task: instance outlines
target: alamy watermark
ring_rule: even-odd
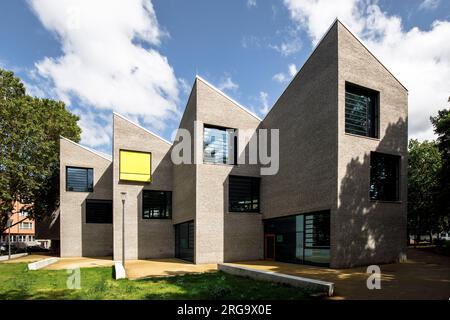
[[[175,165],[186,164],[196,164],[205,163],[204,158],[207,157],[214,160],[218,159],[219,163],[234,165],[260,165],[260,175],[274,175],[278,173],[279,167],[279,129],[210,129],[207,134],[202,125],[194,120],[194,138],[189,130],[181,128],[177,130],[171,154],[171,160]]]
[[[371,290],[377,289],[381,289],[381,270],[379,266],[377,265],[371,265],[367,267],[367,269],[366,273],[369,273],[370,275],[367,280],[366,283],[368,289]]]
[[[67,269],[66,271],[69,275],[66,281],[66,285],[68,289],[80,289],[81,287],[81,273],[80,268],[75,268],[73,269]]]

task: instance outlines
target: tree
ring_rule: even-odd
[[[438,135],[437,142],[438,147],[442,155],[442,168],[439,177],[439,190],[437,200],[437,207],[440,213],[439,219],[445,232],[449,230],[450,212],[450,110],[446,109],[438,111],[438,116],[431,117],[431,121],[434,127],[434,132]]]
[[[12,72],[0,69],[0,234],[5,230],[9,214],[13,213],[13,205],[17,201],[27,204],[26,208],[31,218],[38,219],[53,212],[59,204],[59,136],[64,136],[75,141],[79,141],[81,130],[77,124],[79,118],[68,111],[63,102],[32,97],[26,94],[24,85]]]
[[[408,226],[409,232],[419,236],[423,234],[431,234],[439,231],[439,215],[436,206],[436,200],[439,188],[439,176],[442,165],[441,154],[435,141],[429,141],[419,142],[418,140],[410,139],[408,149]]]

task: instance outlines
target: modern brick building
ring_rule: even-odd
[[[115,260],[121,259],[124,246],[126,259],[176,257],[196,263],[213,263],[255,259],[272,259],[289,262],[344,267],[397,261],[405,257],[406,238],[407,90],[345,25],[336,20],[264,119],[259,118],[200,77],[196,78],[179,126],[179,134],[186,132],[196,139],[189,141],[193,153],[181,155],[187,162],[179,163],[172,158],[182,139],[172,144],[118,114],[113,114],[113,144],[112,157],[96,152],[61,137],[61,186],[60,235],[62,256],[90,256],[113,255]],[[263,161],[252,162],[249,155],[251,144],[246,133],[252,132],[256,137],[261,129],[279,129],[279,162],[276,174],[266,175],[260,170],[268,166]],[[268,141],[271,146],[275,136],[270,135]],[[271,155],[277,151],[271,147]]]

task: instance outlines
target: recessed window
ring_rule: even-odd
[[[259,203],[260,205],[260,178],[255,177],[229,176],[229,212],[259,212],[260,210]]]
[[[94,223],[111,224],[113,219],[112,216],[112,200],[95,200],[89,199],[91,200],[86,200],[86,223]]]
[[[93,169],[91,168],[67,167],[66,168],[66,191],[85,192],[93,192]]]
[[[32,222],[21,222],[19,226],[20,229],[27,230],[31,230],[33,226]]]
[[[172,192],[168,191],[143,190],[143,219],[170,219],[172,211]]]
[[[400,165],[400,157],[392,155],[375,152],[372,152],[370,162],[370,196],[371,200],[390,201],[399,201]]]
[[[233,129],[210,126],[205,125],[204,130],[204,143],[203,147],[204,153],[204,163],[221,164],[237,164],[237,130]]]
[[[378,138],[379,116],[379,92],[347,83],[345,84],[345,132],[352,134],[370,137],[374,138]]]
[[[134,151],[124,150],[120,150],[120,157],[119,161],[120,169],[120,180],[143,182],[147,183],[151,182],[151,153],[149,152]]]

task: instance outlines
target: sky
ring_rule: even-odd
[[[187,101],[191,87],[197,74],[261,117],[266,114],[311,53],[314,47],[336,17],[346,23],[409,90],[409,137],[421,140],[435,138],[429,118],[443,108],[450,108],[450,0],[277,0],[126,0],[0,0],[0,67],[14,71],[25,83],[28,93],[35,96],[63,100],[71,112],[80,116],[79,124],[82,129],[82,144],[102,152],[111,153],[112,111],[116,111],[166,139],[172,140]]]

